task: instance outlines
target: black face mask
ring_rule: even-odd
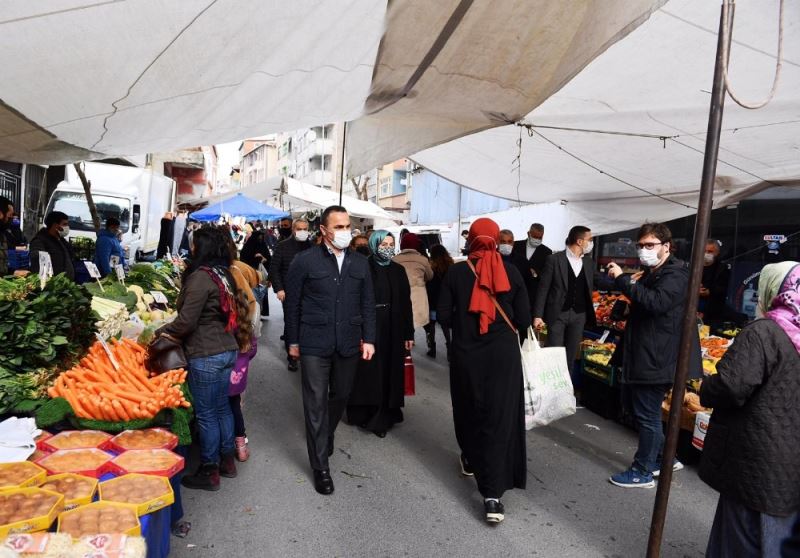
[[[361,245],[361,246],[356,247],[356,251],[368,257],[372,254],[371,253],[369,248],[370,247]]]
[[[290,237],[292,233],[292,231],[291,227],[280,227],[279,229],[279,233],[280,237],[285,239],[286,238]]]

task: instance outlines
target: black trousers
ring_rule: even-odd
[[[302,391],[308,453],[311,466],[314,470],[329,470],[328,457],[329,446],[332,442],[333,436],[345,410],[357,370],[360,354],[344,357],[336,353],[330,357],[307,356],[301,353],[301,365]]]
[[[574,363],[579,345],[581,341],[586,321],[586,313],[577,313],[571,310],[561,312],[553,323],[547,323],[548,333],[547,343],[548,347],[556,347],[563,346],[566,350],[567,361],[574,384],[576,379],[574,373]]]

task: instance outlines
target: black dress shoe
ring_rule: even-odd
[[[314,470],[314,478],[315,488],[317,492],[323,495],[331,495],[334,491],[334,485],[329,470]]]
[[[294,372],[298,370],[298,361],[293,359],[288,362],[288,370]]]
[[[504,520],[504,505],[498,500],[487,500],[484,502],[485,518],[487,523],[496,525]]]

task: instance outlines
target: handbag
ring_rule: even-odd
[[[150,371],[158,374],[172,370],[183,368],[185,369],[188,365],[181,341],[170,335],[165,333],[161,333],[152,341],[148,347],[147,357],[145,361],[146,368]]]
[[[409,396],[415,395],[415,367],[410,352],[407,352],[404,365],[404,395]]]

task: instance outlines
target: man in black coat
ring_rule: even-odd
[[[719,325],[725,321],[733,318],[733,312],[726,304],[731,272],[730,265],[721,261],[720,257],[721,243],[714,239],[709,239],[706,244],[704,256],[704,265],[700,293],[700,309],[703,313],[703,319],[706,324]]]
[[[547,344],[551,347],[565,347],[569,366],[571,371],[586,323],[592,325],[596,323],[592,298],[595,276],[595,266],[590,254],[593,248],[593,237],[590,229],[583,226],[573,226],[566,240],[566,250],[548,255],[541,277],[541,281],[536,289],[536,300],[533,306],[533,325],[539,331],[546,323],[548,330]]]
[[[45,227],[40,230],[31,241],[30,250],[31,273],[39,273],[40,253],[45,252],[49,254],[52,265],[53,276],[63,273],[71,280],[75,280],[74,256],[70,245],[66,239],[70,232],[68,216],[62,212],[56,211],[48,214],[45,218],[44,223]]]
[[[525,239],[514,242],[511,256],[511,260],[520,272],[525,282],[532,315],[536,315],[533,313],[538,288],[547,258],[553,253],[551,249],[542,243],[544,232],[544,225],[537,223],[532,223]]]
[[[630,312],[627,320],[623,348],[623,368],[620,380],[623,386],[623,401],[632,413],[639,429],[638,448],[630,469],[611,476],[610,483],[626,488],[646,488],[654,486],[654,476],[658,476],[664,438],[661,421],[661,407],[666,394],[672,387],[678,356],[689,278],[688,266],[670,254],[672,238],[670,229],[661,223],[646,223],[639,229],[637,246],[639,258],[645,271],[633,275],[625,274],[616,263],[609,264],[608,273],[615,281],[615,287],[631,300]],[[693,327],[690,362],[690,377],[701,377],[702,371],[698,329]],[[674,466],[675,471],[683,467],[677,460]]]
[[[286,337],[290,356],[301,359],[302,389],[308,452],[317,491],[321,494],[332,494],[334,487],[327,460],[333,452],[334,433],[346,407],[360,358],[370,361],[375,352],[376,326],[376,310],[371,275],[367,258],[347,248],[352,240],[350,219],[345,208],[332,205],[324,211],[321,218],[322,244],[297,255],[290,267],[286,286]]]
[[[309,222],[304,219],[298,219],[293,222],[289,221],[293,233],[284,240],[277,244],[273,251],[272,258],[269,264],[269,274],[273,289],[278,299],[282,303],[285,317],[286,313],[286,292],[285,287],[290,266],[297,255],[311,247],[309,240]],[[298,367],[297,360],[289,355],[288,344],[286,344],[289,371],[296,371]],[[288,220],[281,220],[281,227]],[[284,330],[284,342],[286,338],[286,331]],[[265,233],[265,238],[271,235]]]

